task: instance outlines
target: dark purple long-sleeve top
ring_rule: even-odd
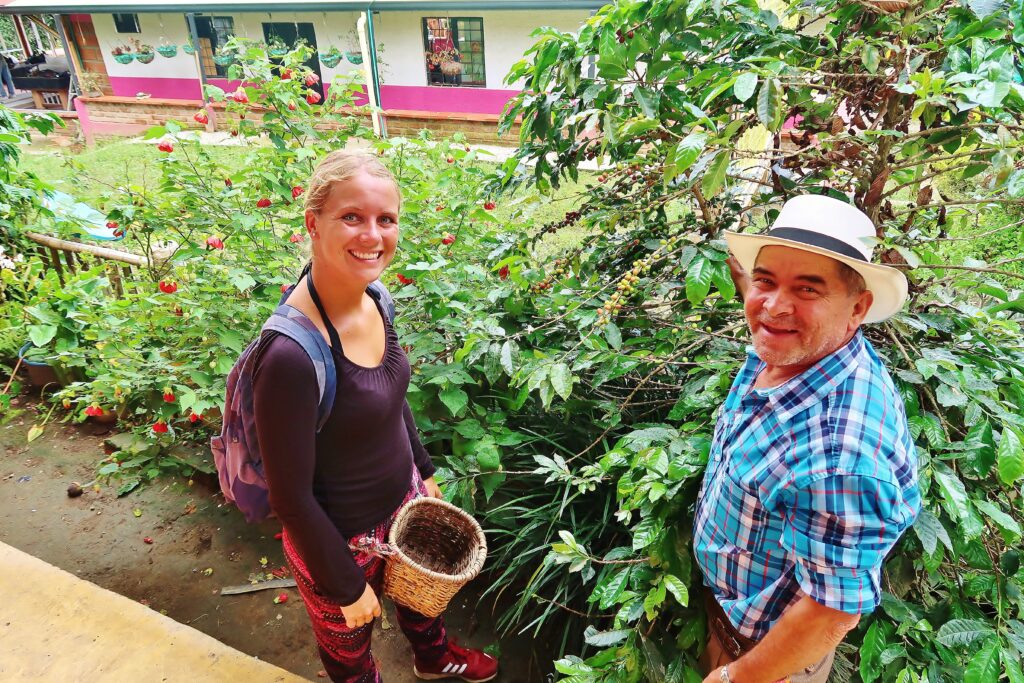
[[[270,331],[263,336],[254,369],[254,408],[261,452],[273,510],[283,523],[321,592],[345,606],[354,603],[362,594],[367,580],[349,550],[347,538],[370,530],[395,511],[410,487],[414,465],[425,480],[436,470],[421,443],[405,396],[412,371],[391,324],[385,319],[386,345],[381,365],[369,369],[351,362],[340,349],[333,350],[338,382],[334,407],[322,430],[317,434],[318,387],[312,362],[299,345],[288,337]]]

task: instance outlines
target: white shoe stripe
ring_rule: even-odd
[[[452,663],[449,663],[445,665],[446,666],[442,669],[442,673],[449,673],[452,667]]]
[[[457,672],[458,674],[462,674],[466,669],[469,665],[465,663],[463,664],[462,664]]]

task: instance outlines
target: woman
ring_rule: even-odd
[[[272,508],[284,524],[283,548],[310,616],[324,666],[333,681],[369,683],[381,680],[369,648],[374,618],[382,615],[378,596],[383,580],[383,559],[349,549],[350,542],[384,540],[398,510],[406,500],[422,495],[441,497],[430,458],[421,444],[405,397],[411,369],[388,318],[366,287],[379,278],[394,256],[399,236],[400,195],[395,179],[375,156],[341,151],[329,154],[315,170],[306,194],[305,223],[312,245],[312,264],[287,301],[313,321],[332,347],[337,373],[337,391],[332,412],[319,434],[316,430],[318,387],[313,364],[299,345],[288,337],[269,332],[262,338],[253,374],[256,423]],[[456,677],[468,681],[485,681],[496,677],[497,660],[478,651],[461,648],[447,639],[443,621],[398,606],[398,622],[414,649],[414,673],[424,679]]]

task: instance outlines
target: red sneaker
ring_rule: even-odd
[[[449,640],[448,649],[445,655],[435,662],[427,663],[414,659],[414,673],[419,679],[432,680],[451,678],[458,678],[469,683],[481,683],[494,679],[497,675],[498,663],[497,659],[478,650],[460,647],[453,640]]]

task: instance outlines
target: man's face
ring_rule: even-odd
[[[841,347],[852,337],[872,304],[871,292],[851,292],[839,273],[839,261],[803,250],[780,246],[761,248],[750,276],[751,282],[744,306],[756,353],[769,366],[789,368],[794,376]]]

